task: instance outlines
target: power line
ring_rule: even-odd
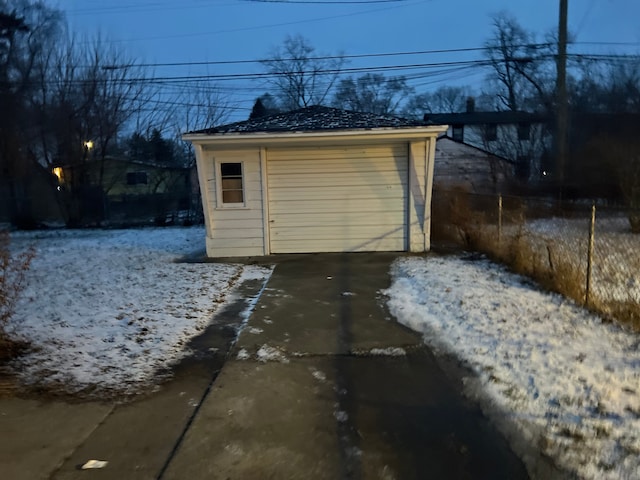
[[[241,0],[239,1],[258,3],[273,3],[296,4],[327,4],[331,5],[350,4],[367,4],[390,3],[399,3],[409,1],[407,0],[340,0],[336,1],[326,0]]]
[[[425,3],[429,0],[423,0],[412,3],[405,3],[393,6],[335,15],[280,23],[237,28],[233,29],[203,32],[146,37],[142,37],[133,39],[110,40],[111,43],[117,43],[134,42],[146,40],[152,40],[182,38],[188,38],[193,37],[215,35],[227,33],[234,33],[248,31],[261,30],[278,27],[302,24],[355,16],[401,8],[405,6],[414,5]]]
[[[471,48],[443,49],[434,50],[414,51],[383,53],[342,55],[331,55],[307,57],[303,60],[310,60],[308,61],[323,60],[352,59],[367,58],[377,58],[399,56],[424,55],[431,54],[456,53],[466,52],[483,51],[488,50],[488,47],[473,47]],[[185,66],[224,65],[230,65],[260,63],[270,62],[272,63],[293,61],[298,59],[293,58],[275,59],[262,58],[262,59],[241,60],[227,61],[207,61],[185,62],[153,63],[139,63],[119,66],[117,65],[106,67],[111,69],[126,68],[134,66],[141,67],[162,67]],[[517,47],[531,46],[532,47],[542,47],[550,44],[541,43],[541,44],[518,45]]]
[[[343,55],[326,55],[309,57],[305,57],[304,60],[312,61],[321,60],[326,60],[376,58],[403,56],[479,52],[493,50],[493,47],[465,47],[467,48],[443,49],[378,53]],[[173,67],[196,66],[234,65],[251,64],[263,64],[266,62],[273,63],[294,61],[299,59],[293,58],[274,59],[266,58],[258,59],[233,60],[223,61],[205,61],[171,62],[137,63],[121,65],[111,65],[103,67],[105,69],[121,69],[133,67],[156,68]],[[571,45],[640,45],[640,42],[636,43],[628,42],[572,42]],[[539,49],[549,47],[553,45],[551,42],[513,45],[514,48],[528,48]],[[616,54],[622,57],[630,55],[628,54]],[[569,55],[587,55],[575,53]],[[617,55],[615,54],[609,54],[608,56]]]

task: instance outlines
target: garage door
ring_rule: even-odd
[[[408,165],[407,144],[374,147],[319,148],[268,150],[267,163],[269,194],[269,217],[271,253],[335,252],[350,251],[404,251],[407,245],[406,220]]]

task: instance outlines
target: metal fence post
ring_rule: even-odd
[[[592,206],[590,225],[589,234],[588,253],[587,262],[586,285],[585,290],[585,306],[589,306],[591,286],[591,282],[593,259],[594,246],[595,232],[595,226],[596,208],[595,203]]]

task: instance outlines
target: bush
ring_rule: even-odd
[[[6,339],[6,329],[9,321],[14,314],[17,301],[24,288],[25,277],[35,253],[33,248],[13,256],[10,250],[10,237],[8,232],[0,232],[0,340]]]

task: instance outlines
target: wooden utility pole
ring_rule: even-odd
[[[568,104],[566,78],[567,46],[568,0],[560,0],[558,38],[557,68],[556,91],[556,177],[558,184],[559,194],[561,198],[564,185],[565,167],[567,153],[568,127]]]

